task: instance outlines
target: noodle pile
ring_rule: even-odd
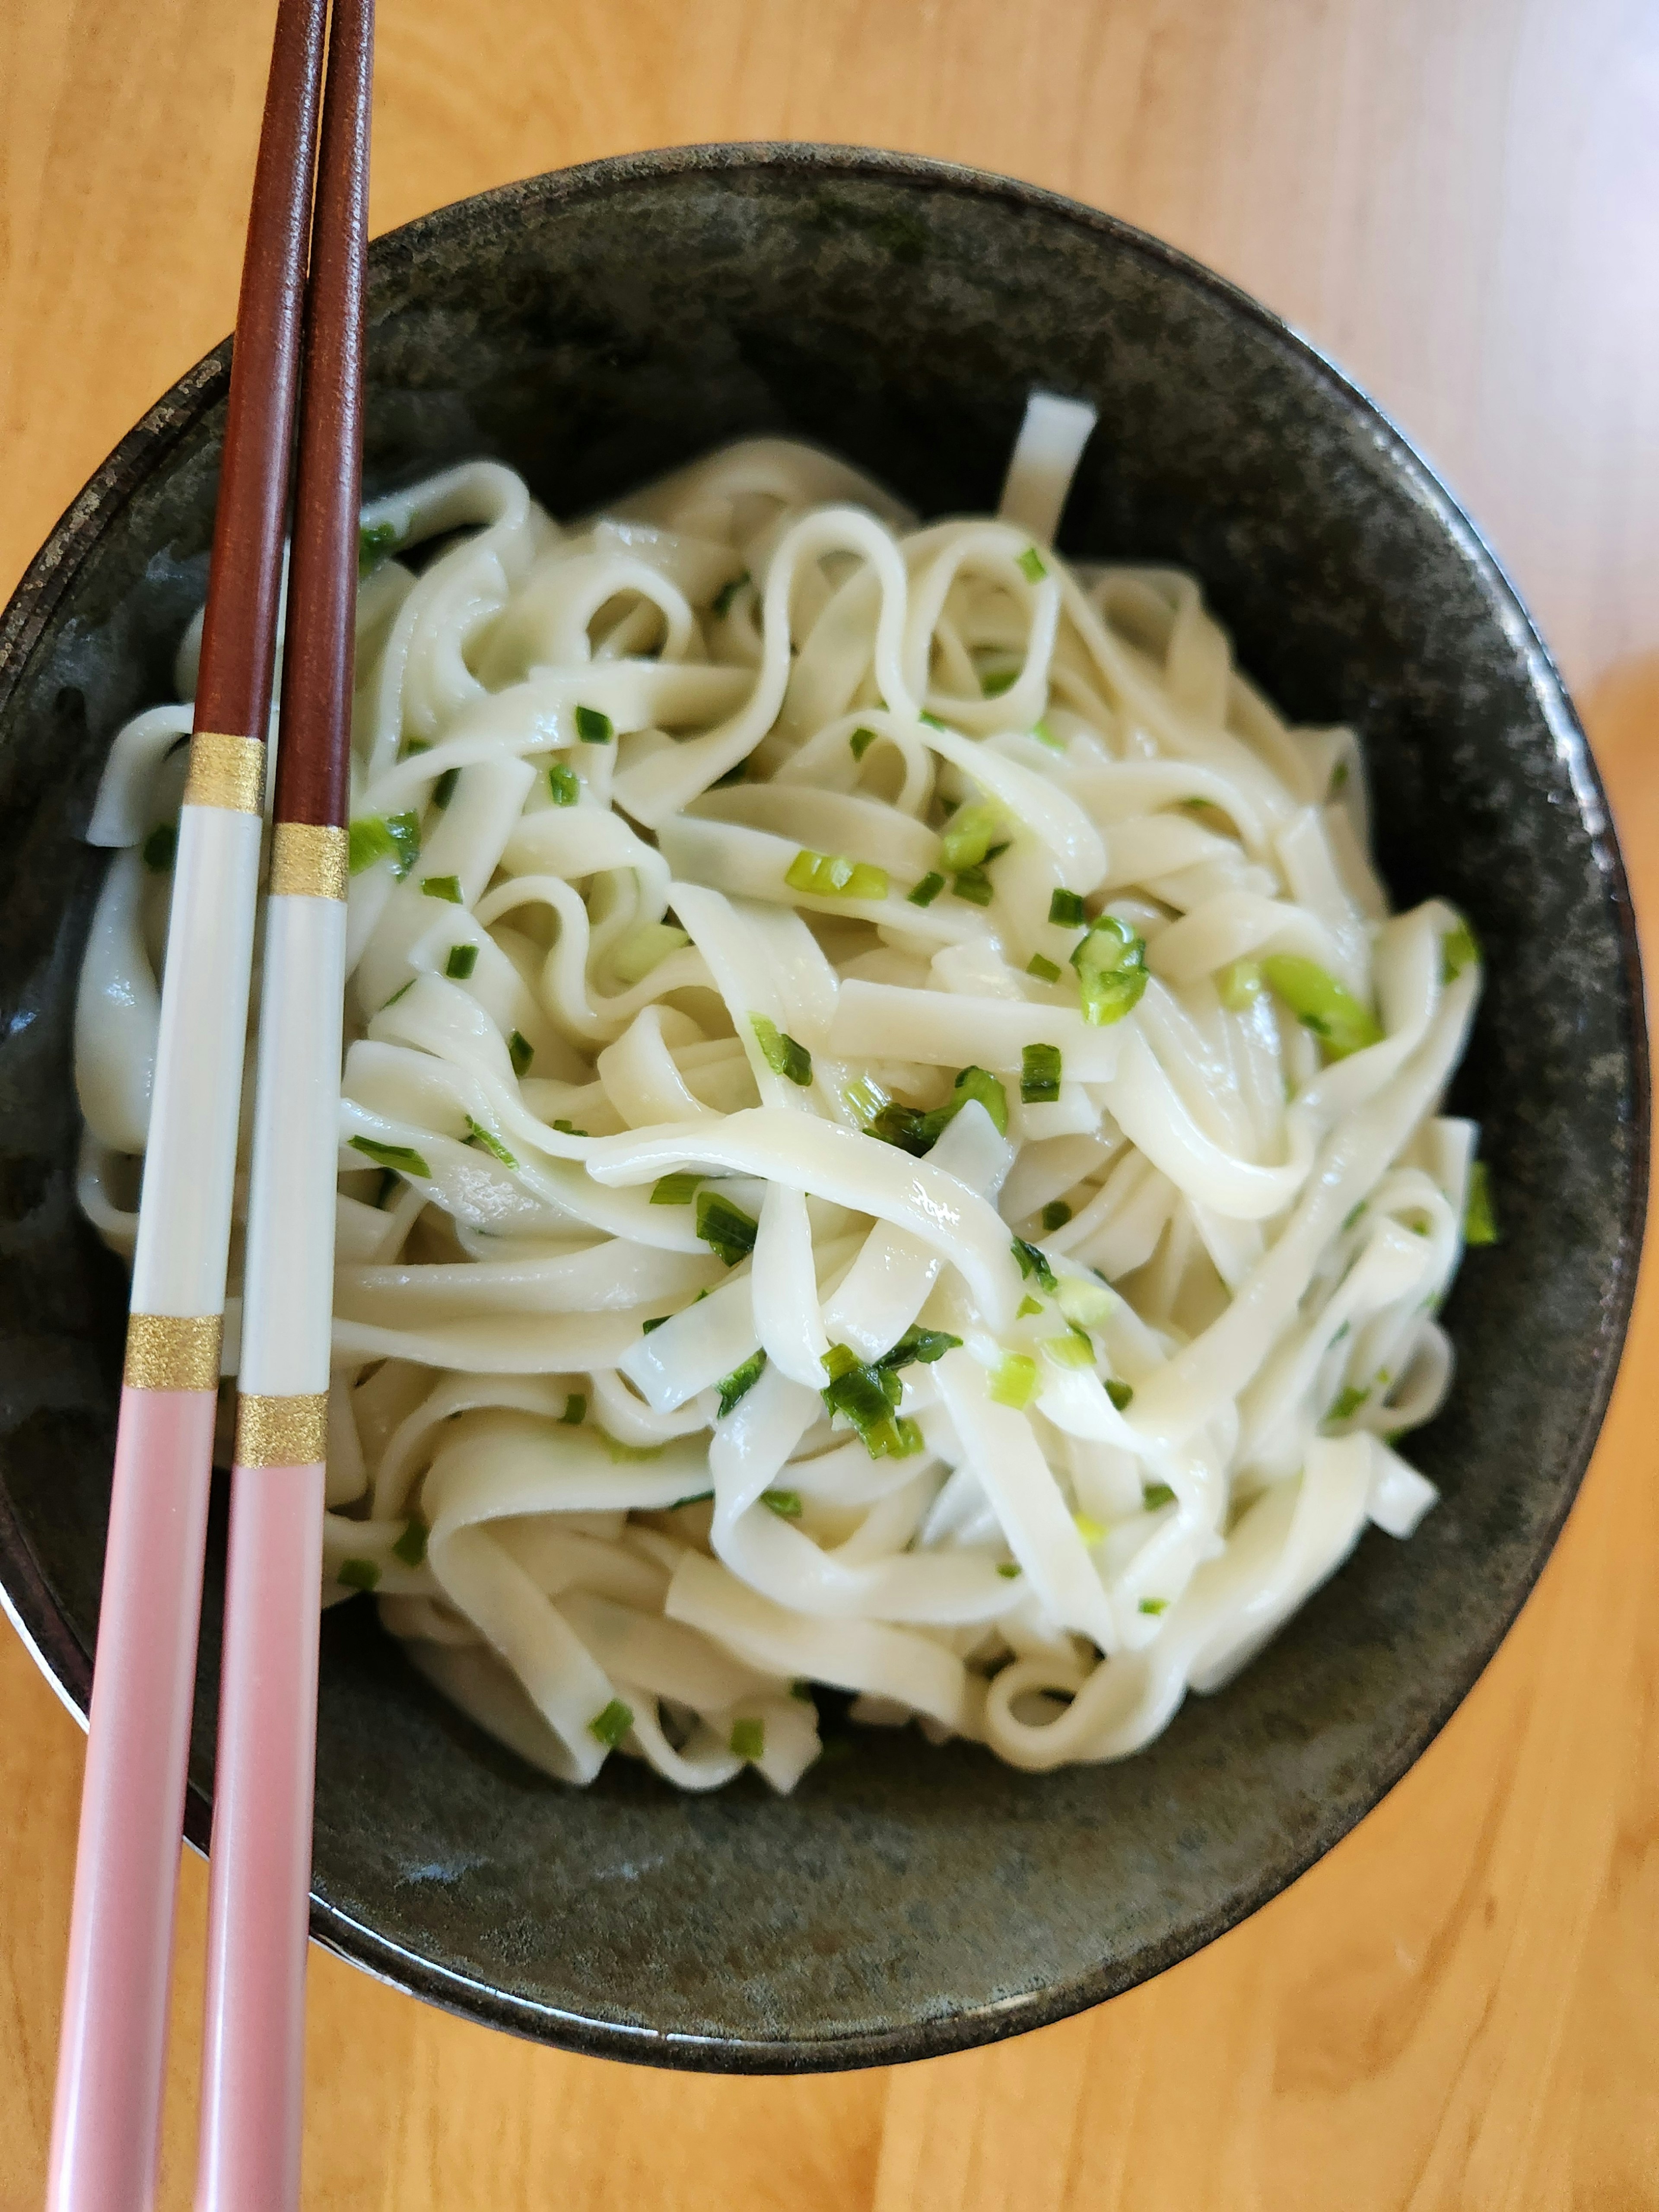
[[[1472,1125],[1437,1111],[1469,1029],[1480,965],[1468,926],[1437,900],[1393,916],[1369,860],[1363,760],[1349,731],[1289,729],[1245,679],[1186,574],[1063,562],[1050,544],[1090,412],[1034,397],[997,515],[922,525],[848,465],[776,439],[726,449],[593,517],[560,527],[502,465],[459,466],[364,514],[325,1595],[373,1590],[385,1626],[447,1697],[549,1773],[585,1784],[620,1749],[687,1789],[717,1787],[750,1764],[787,1791],[820,1750],[813,1683],[854,1692],[854,1718],[974,1738],[1024,1769],[1126,1756],[1239,1668],[1374,1523],[1404,1538],[1436,1497],[1394,1445],[1441,1404],[1451,1362],[1436,1315],[1469,1235],[1489,1234]],[[131,1255],[188,706],[142,714],[117,736],[88,836],[115,848],[83,967],[76,1031],[83,1208],[114,1249]],[[191,691],[198,624],[180,649],[179,690]]]

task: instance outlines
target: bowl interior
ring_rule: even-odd
[[[1243,1676],[1126,1765],[1026,1777],[969,1746],[932,1750],[911,1730],[842,1736],[787,1802],[751,1777],[712,1798],[684,1797],[622,1762],[586,1794],[542,1779],[445,1707],[356,1602],[327,1618],[320,1711],[313,1929],[374,1971],[489,2021],[605,2053],[723,2068],[811,2067],[915,2056],[1025,2028],[1131,1984],[1198,1947],[1291,1881],[1372,1806],[1442,1723],[1495,1648],[1542,1563],[1587,1461],[1622,1340],[1644,1190],[1645,1072],[1635,951],[1616,851],[1573,714],[1522,610],[1457,510],[1385,422],[1308,349],[1239,295],[1133,232],[1037,191],[916,161],[805,148],[647,155],[533,181],[444,211],[378,242],[373,255],[367,477],[373,489],[479,453],[506,459],[565,514],[736,434],[801,434],[850,455],[929,514],[990,507],[1032,382],[1088,397],[1101,411],[1061,534],[1067,550],[1194,568],[1253,678],[1295,719],[1357,725],[1368,747],[1381,862],[1398,904],[1438,890],[1470,913],[1489,951],[1491,982],[1454,1107],[1482,1121],[1504,1243],[1469,1256],[1446,1315],[1460,1361],[1455,1394],[1413,1454],[1445,1497],[1408,1545],[1376,1534]],[[226,379],[226,349],[188,376],[112,458],[34,567],[0,637],[0,1567],[15,1612],[73,1700],[84,1705],[96,1616],[125,1285],[76,1212],[70,1047],[75,975],[103,859],[77,842],[112,730],[168,690],[172,648],[203,591]],[[217,1564],[204,1638],[188,1823],[204,1840],[211,1788]]]

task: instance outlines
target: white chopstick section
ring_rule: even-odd
[[[233,1196],[262,823],[259,813],[228,806],[187,805],[181,808],[147,1152],[131,1285],[131,1307],[137,1314],[204,1317],[222,1315]]]
[[[310,1396],[327,1391],[329,1382],[336,1182],[347,907],[342,899],[309,895],[275,895],[267,901],[239,1388],[242,1396]]]

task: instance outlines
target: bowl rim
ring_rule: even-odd
[[[817,173],[886,180],[1053,217],[1103,240],[1249,324],[1326,387],[1332,400],[1364,428],[1478,576],[1495,617],[1516,649],[1570,781],[1618,938],[1627,1073],[1632,1105],[1628,1193],[1595,1340],[1599,1366],[1589,1403],[1516,1600],[1491,1649],[1471,1656],[1452,1688],[1367,1779],[1364,1810],[1320,1823],[1291,1857],[1160,1946],[1007,1999],[850,2034],[775,2039],[670,2033],[540,2004],[417,1955],[313,1892],[313,1939],[385,1984],[471,2020],[583,2053],[692,2070],[741,2073],[817,2072],[899,2063],[988,2044],[1068,2017],[1151,1978],[1204,1948],[1290,1887],[1377,1807],[1439,1734],[1496,1656],[1547,1562],[1582,1485],[1618,1375],[1641,1260],[1650,1175],[1650,1082],[1641,957],[1627,876],[1600,775],[1560,673],[1516,586],[1483,536],[1421,453],[1381,406],[1307,336],[1191,256],[1109,213],[1036,185],[931,157],[834,143],[742,141],[696,143],[615,155],[528,177],[443,205],[374,239],[370,248],[370,313],[376,279],[495,214],[570,205],[612,195],[632,185],[712,174]],[[229,337],[188,368],[118,443],[64,510],[0,613],[0,719],[3,719],[46,626],[107,528],[228,387]],[[52,1689],[84,1729],[92,1658],[56,1605],[0,1480],[0,1604]],[[211,1802],[192,1783],[186,1795],[185,1838],[205,1854]]]

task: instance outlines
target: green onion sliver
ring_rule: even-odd
[[[1027,963],[1026,973],[1049,984],[1060,981],[1062,971],[1059,964],[1039,953],[1032,955]]]
[[[515,1075],[523,1078],[534,1059],[534,1050],[526,1039],[515,1028],[507,1039],[509,1056]]]
[[[1331,1060],[1341,1059],[1382,1041],[1383,1032],[1370,1011],[1340,982],[1316,963],[1299,956],[1273,953],[1260,963],[1264,980],[1301,1024],[1321,1041]]]
[[[719,1394],[719,1418],[726,1418],[759,1379],[767,1364],[767,1355],[763,1350],[757,1350],[750,1357],[714,1385]]]
[[[561,1425],[575,1426],[582,1425],[586,1417],[587,1400],[586,1394],[572,1393],[568,1395],[562,1413],[558,1418]]]
[[[554,763],[549,767],[548,778],[550,795],[554,805],[560,806],[572,806],[579,803],[581,788],[580,780],[574,770],[562,763]]]
[[[763,1719],[740,1717],[733,1723],[730,1737],[730,1747],[732,1755],[750,1763],[763,1758],[765,1748],[765,1729]]]
[[[343,1560],[337,1571],[336,1581],[343,1587],[372,1593],[381,1579],[381,1568],[376,1561],[358,1558],[352,1558]]]
[[[1035,546],[1028,546],[1018,557],[1017,564],[1026,579],[1033,584],[1040,582],[1048,574],[1046,566]]]
[[[1023,1103],[1054,1103],[1059,1100],[1062,1070],[1062,1055],[1060,1048],[1048,1043],[1032,1043],[1023,1048],[1020,1094]]]
[[[1080,1009],[1085,1021],[1097,1027],[1110,1024],[1124,1018],[1139,1002],[1147,985],[1144,939],[1127,923],[1109,913],[1097,916],[1072,952],[1069,961],[1079,977]]]
[[[404,1531],[392,1546],[393,1556],[411,1569],[419,1567],[426,1559],[428,1533],[428,1525],[419,1514],[411,1516]]]
[[[444,974],[449,978],[464,981],[470,979],[476,968],[479,948],[476,943],[462,943],[451,946],[446,963]]]
[[[1073,891],[1059,887],[1052,891],[1048,918],[1050,923],[1063,927],[1079,927],[1083,925],[1087,918],[1083,896]]]
[[[676,1206],[690,1204],[699,1186],[706,1178],[696,1171],[681,1171],[659,1178],[653,1185],[649,1203],[655,1206]]]
[[[465,902],[459,878],[455,874],[422,878],[421,890],[423,896],[460,905]]]
[[[577,736],[580,742],[597,744],[609,743],[614,735],[614,728],[610,717],[599,710],[579,703],[574,709],[574,720]]]
[[[945,887],[945,879],[942,873],[929,872],[915,885],[907,896],[908,902],[925,908],[930,905]]]
[[[878,732],[866,726],[860,726],[850,733],[848,740],[849,748],[855,762],[861,762],[866,753],[877,739]]]
[[[622,1743],[634,1725],[634,1713],[622,1699],[613,1698],[587,1724],[589,1731],[606,1749],[614,1749]]]
[[[940,841],[941,857],[946,869],[953,872],[973,867],[983,861],[1005,830],[1006,817],[1000,808],[990,803],[980,802],[960,808],[943,831]]]
[[[365,1136],[356,1135],[349,1139],[349,1146],[378,1165],[407,1175],[430,1179],[430,1169],[422,1154],[411,1147],[385,1143]]]
[[[764,1060],[774,1073],[799,1087],[809,1087],[812,1080],[812,1066],[810,1051],[786,1033],[781,1031],[769,1018],[751,1012],[749,1018]]]
[[[1042,1225],[1045,1232],[1052,1232],[1066,1225],[1073,1217],[1073,1208],[1065,1200],[1057,1199],[1048,1202],[1042,1207],[1040,1217]]]
[[[879,902],[888,896],[890,879],[886,870],[871,863],[856,861],[845,855],[831,855],[801,848],[786,871],[785,879],[789,887],[805,895]]]
[[[993,1401],[1016,1410],[1024,1410],[1036,1393],[1037,1385],[1037,1362],[1028,1354],[1008,1352],[991,1373],[987,1391]]]
[[[482,1148],[509,1169],[515,1169],[520,1164],[496,1135],[468,1114],[466,1117],[468,1132],[465,1141],[470,1145]]]
[[[698,1194],[696,1208],[696,1231],[699,1238],[710,1245],[728,1267],[735,1266],[753,1249],[759,1225],[754,1218],[717,1193],[705,1189]]]
[[[1471,1164],[1468,1175],[1463,1230],[1465,1243],[1471,1246],[1492,1246],[1500,1241],[1492,1202],[1489,1171],[1486,1163],[1477,1160]]]

